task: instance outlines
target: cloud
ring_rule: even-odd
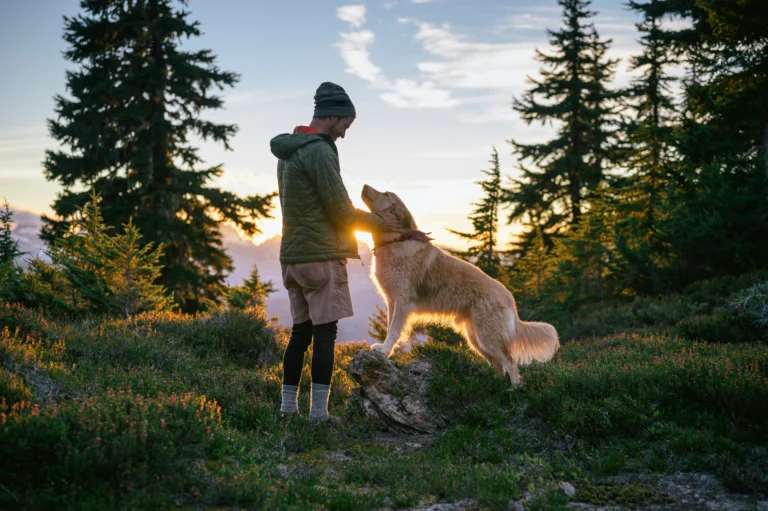
[[[545,15],[529,12],[524,13],[518,13],[508,16],[497,28],[503,30],[513,29],[520,30],[543,30],[547,28],[553,29],[561,25],[561,17],[555,13]]]
[[[379,95],[382,100],[398,108],[448,108],[458,105],[459,101],[451,96],[450,91],[436,87],[435,83],[429,80],[418,81],[409,79],[400,79],[392,80],[386,77],[380,68],[373,63],[369,49],[375,39],[375,34],[369,30],[353,30],[347,33],[340,33],[341,41],[336,45],[340,50],[342,58],[347,65],[345,71],[371,83],[374,88],[381,91]],[[360,18],[364,19],[364,7],[361,16],[356,17],[348,16],[348,11],[342,12],[342,8],[336,12],[339,18],[350,23],[352,28],[360,28],[361,24],[357,23]]]
[[[481,145],[462,149],[441,150],[441,149],[421,152],[416,154],[415,157],[431,160],[448,160],[471,159],[477,159],[491,154],[491,147],[488,145]]]
[[[340,20],[348,22],[351,24],[353,28],[358,28],[365,23],[366,9],[364,5],[349,5],[340,7],[337,10],[337,16]]]
[[[240,107],[244,106],[261,104],[277,102],[302,96],[306,96],[307,91],[296,91],[275,92],[251,91],[236,92],[225,95],[223,99],[225,108],[235,106]]]
[[[419,4],[433,3],[437,3],[437,0],[410,0],[412,3]]]
[[[416,108],[448,108],[456,106],[460,103],[458,99],[452,97],[450,91],[436,87],[435,83],[429,81],[421,82],[405,79],[399,79],[392,83],[386,83],[390,91],[380,94],[381,99],[391,104],[396,107],[403,108],[411,107]]]
[[[413,76],[398,78],[388,77],[386,71],[374,64],[371,54],[375,35],[369,30],[356,30],[362,27],[351,22],[352,31],[340,34],[341,41],[338,45],[349,72],[371,83],[372,88],[380,90],[379,98],[397,108],[439,108],[456,109],[459,120],[475,124],[499,122],[508,123],[517,117],[510,110],[511,99],[529,88],[525,77],[538,77],[541,64],[534,60],[534,47],[539,46],[545,53],[551,49],[544,28],[559,28],[562,23],[558,10],[534,7],[507,15],[500,24],[487,30],[485,34],[499,33],[509,29],[536,28],[541,31],[540,37],[533,41],[528,35],[525,41],[505,42],[478,41],[447,23],[438,24],[405,17],[397,20],[400,24],[415,27],[414,40],[419,42],[425,54],[414,66],[417,73]],[[604,37],[614,37],[615,41],[608,54],[609,58],[621,58],[614,84],[623,86],[629,82],[630,75],[626,68],[630,57],[637,52],[636,33],[625,19],[604,15],[598,27]]]
[[[505,103],[503,109],[508,110],[509,96],[524,85],[525,74],[537,71],[529,44],[517,43],[502,44],[473,42],[465,35],[456,33],[449,24],[438,25],[420,22],[411,18],[399,18],[399,23],[416,25],[417,31],[413,38],[421,43],[426,53],[433,58],[416,63],[415,67],[419,75],[413,78],[389,78],[380,67],[373,63],[370,49],[376,37],[371,30],[355,30],[340,34],[341,40],[337,45],[347,66],[347,72],[371,83],[373,88],[381,91],[378,97],[396,108],[452,108],[479,103],[498,104],[500,99]],[[486,114],[472,118],[469,122],[506,121],[509,116]],[[496,93],[489,102],[488,90]],[[350,22],[353,29],[360,27]],[[488,113],[494,109],[489,105]]]
[[[372,44],[374,40],[374,33],[369,30],[360,31],[340,34],[342,38],[341,42],[337,44],[341,51],[342,58],[346,62],[347,66],[346,71],[364,80],[371,82],[379,82],[382,78],[382,74],[381,69],[372,62],[368,46]]]

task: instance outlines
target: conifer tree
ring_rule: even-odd
[[[469,248],[465,251],[451,251],[456,255],[475,264],[490,276],[497,278],[502,275],[501,261],[496,248],[499,222],[499,210],[503,193],[499,160],[497,151],[494,146],[490,161],[491,166],[489,170],[481,170],[489,179],[477,182],[481,187],[484,193],[482,199],[474,204],[474,208],[469,216],[473,226],[473,232],[469,233],[448,229],[452,233],[470,242]]]
[[[200,117],[204,111],[221,108],[223,103],[215,91],[235,85],[239,76],[219,69],[210,50],[182,50],[181,41],[201,35],[198,22],[190,22],[185,0],[80,0],[84,14],[65,19],[65,39],[69,45],[64,57],[78,67],[67,73],[68,96],[56,96],[56,118],[49,120],[49,131],[66,149],[46,151],[45,176],[64,188],[52,205],[57,218],[46,218],[42,236],[50,242],[67,232],[68,226],[93,190],[102,197],[102,214],[107,225],[124,226],[133,218],[133,224],[144,236],[142,243],[163,244],[161,284],[169,289],[182,312],[197,312],[221,301],[224,295],[226,273],[232,270],[232,260],[223,250],[219,224],[229,220],[250,236],[258,232],[257,220],[269,214],[273,195],[243,197],[211,187],[211,181],[223,173],[220,165],[205,168],[193,143],[193,137],[220,143],[227,149],[237,126],[211,122]]]
[[[255,263],[252,267],[248,278],[244,280],[243,284],[231,288],[228,294],[228,303],[230,307],[238,309],[246,309],[254,307],[263,308],[265,305],[265,300],[266,296],[275,291],[272,281],[261,282],[258,268]]]
[[[558,241],[554,250],[553,257],[557,265],[554,271],[553,280],[558,288],[567,292],[569,297],[582,299],[587,297],[604,298],[607,292],[606,280],[611,277],[614,254],[614,235],[616,223],[616,206],[608,195],[605,186],[593,193],[589,209],[585,211],[579,225]]]
[[[130,220],[121,234],[105,239],[104,251],[100,256],[105,266],[104,271],[112,311],[116,311],[127,317],[146,311],[162,310],[170,306],[170,299],[165,288],[155,283],[160,276],[162,269],[159,264],[162,253],[162,244],[155,249],[152,243],[141,244],[142,236]]]
[[[665,280],[683,285],[694,280],[724,273],[736,273],[768,264],[768,238],[761,233],[768,231],[768,143],[768,98],[765,93],[768,83],[768,3],[757,0],[735,2],[719,0],[658,0],[665,14],[680,16],[691,21],[692,27],[664,32],[664,37],[674,42],[684,59],[688,74],[683,82],[685,95],[683,121],[675,133],[678,161],[674,161],[673,176],[676,187],[672,190],[668,220],[663,226],[663,239],[675,256],[670,273]]]
[[[643,20],[636,25],[641,34],[643,53],[632,58],[629,71],[641,71],[641,75],[633,81],[628,91],[629,105],[633,114],[632,119],[625,127],[628,149],[626,164],[632,176],[632,189],[628,197],[631,203],[642,217],[642,223],[647,234],[655,231],[658,202],[662,199],[662,190],[669,181],[670,173],[668,162],[674,158],[673,120],[676,114],[669,84],[675,80],[667,72],[667,68],[676,62],[671,46],[661,30],[663,2],[658,0],[642,3],[630,0],[629,7],[642,14]]]
[[[375,312],[370,316],[368,321],[369,325],[369,329],[368,332],[372,339],[374,339],[378,342],[384,342],[387,336],[388,320],[387,312],[378,305],[376,305]]]
[[[24,254],[19,249],[18,242],[13,238],[11,228],[13,220],[13,213],[7,200],[4,200],[3,208],[0,211],[0,264],[10,264],[18,257]]]
[[[510,273],[510,286],[514,292],[518,292],[529,297],[540,298],[545,295],[548,283],[554,274],[555,262],[551,253],[551,249],[547,247],[543,233],[543,229],[538,226],[531,230],[533,234],[529,249],[523,253],[515,260]]]
[[[118,314],[128,317],[139,312],[164,309],[169,303],[169,298],[164,287],[155,283],[161,271],[159,261],[162,255],[162,245],[154,249],[152,243],[141,245],[141,234],[131,222],[124,226],[121,234],[111,235],[109,227],[105,225],[98,205],[99,198],[94,194],[88,204],[81,211],[80,218],[71,224],[70,232],[56,241],[50,254],[54,264],[60,268],[70,287],[73,306],[87,312],[103,314]]]
[[[547,54],[537,50],[535,59],[543,64],[540,80],[527,78],[532,87],[521,97],[514,100],[513,107],[526,123],[554,124],[558,126],[556,138],[543,143],[526,144],[510,140],[521,161],[528,161],[534,168],[521,163],[522,176],[515,180],[505,200],[513,206],[509,221],[522,220],[527,224],[541,226],[545,237],[578,223],[582,210],[582,203],[588,195],[603,179],[602,170],[611,109],[609,103],[615,98],[606,85],[612,74],[615,63],[604,58],[610,41],[601,40],[592,24],[587,21],[596,14],[588,10],[589,0],[558,0],[563,9],[564,26],[558,31],[548,30],[552,52]],[[524,238],[523,245],[528,245],[533,237],[533,227]]]

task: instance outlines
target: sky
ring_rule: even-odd
[[[338,141],[342,176],[354,204],[365,209],[359,194],[364,184],[397,193],[411,210],[421,230],[431,232],[437,243],[458,248],[464,242],[446,230],[471,231],[468,215],[481,194],[478,183],[495,146],[505,179],[518,176],[517,161],[508,140],[538,142],[546,140],[554,128],[523,123],[511,108],[512,99],[526,91],[526,76],[536,76],[540,65],[533,59],[535,50],[548,51],[547,30],[561,27],[561,9],[554,0],[371,0],[360,2],[325,0],[189,0],[190,19],[199,20],[202,36],[183,43],[186,48],[211,48],[221,69],[240,74],[237,86],[221,91],[226,108],[203,113],[203,118],[239,126],[229,151],[213,143],[200,142],[200,156],[209,164],[223,164],[224,174],[211,185],[243,195],[276,191],[276,159],[269,151],[269,139],[311,121],[314,91],[321,82],[330,81],[345,87],[359,114],[344,140]],[[64,59],[63,18],[81,12],[77,0],[2,0],[0,4],[0,193],[16,209],[49,214],[59,186],[44,179],[42,164],[46,149],[58,149],[57,142],[47,135],[46,120],[54,117],[54,96],[66,93],[65,71],[75,67]],[[594,0],[591,6],[600,35],[614,39],[609,56],[620,60],[614,84],[621,87],[629,82],[628,61],[640,48],[634,24],[638,19],[620,0]],[[255,244],[280,233],[279,204],[275,201],[275,218],[262,223],[263,234],[254,240]],[[503,224],[498,232],[502,247],[513,238],[519,227]]]

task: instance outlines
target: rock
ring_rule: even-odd
[[[467,498],[455,503],[440,503],[415,507],[406,509],[405,511],[466,511],[476,508],[477,504],[475,500]]]
[[[559,488],[563,493],[569,497],[574,497],[576,493],[574,486],[567,482],[562,482],[559,484]]]
[[[424,377],[429,371],[429,364],[425,361],[413,361],[408,367],[415,369],[404,371],[398,368],[383,355],[375,351],[362,349],[355,354],[349,366],[349,374],[361,387],[350,396],[350,400],[358,400],[366,414],[390,430],[403,433],[430,433],[445,426],[446,422],[430,405],[425,396],[426,386]]]

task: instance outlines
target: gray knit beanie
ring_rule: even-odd
[[[323,82],[318,88],[314,97],[315,105],[313,117],[328,117],[332,116],[347,117],[352,117],[356,116],[355,108],[345,90],[340,86],[330,82]]]

